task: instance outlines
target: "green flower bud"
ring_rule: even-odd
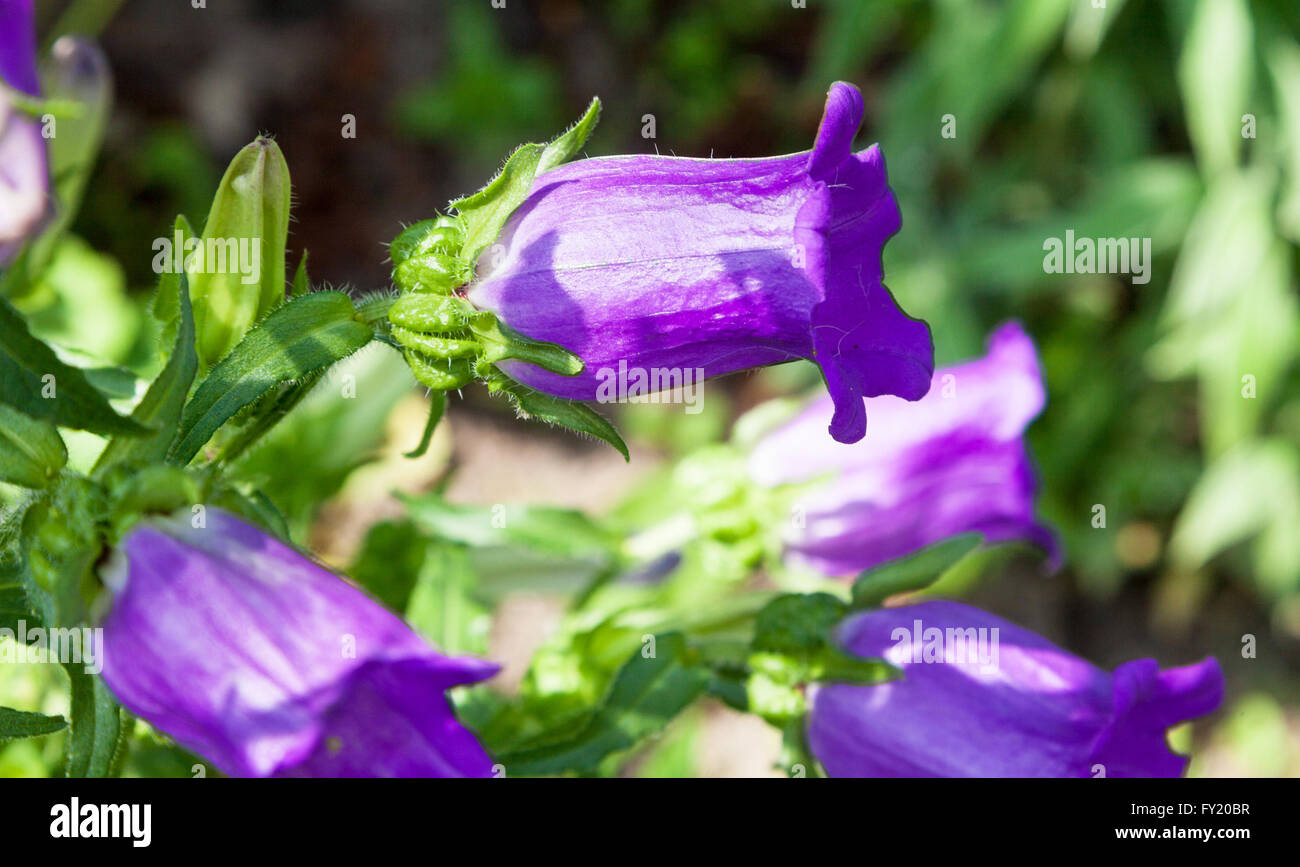
[[[286,161],[278,146],[270,138],[260,137],[235,155],[218,187],[201,238],[183,251],[185,268],[188,275],[197,333],[197,348],[201,361],[208,367],[227,354],[258,320],[285,301],[285,260],[290,204],[290,177]]]

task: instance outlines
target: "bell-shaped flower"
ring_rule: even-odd
[[[358,589],[273,537],[216,508],[208,507],[200,528],[189,516],[145,519],[125,536],[103,576],[114,597],[103,621],[103,679],[119,701],[130,711],[233,776],[394,777],[490,776],[493,764],[472,733],[459,723],[445,693],[449,688],[490,678],[498,666],[477,658],[445,656],[401,620]]]
[[[559,344],[586,364],[579,375],[561,375],[518,360],[499,365],[513,379],[555,397],[607,402],[627,388],[617,377],[634,376],[643,383],[678,383],[798,359],[811,359],[819,365],[835,408],[829,432],[842,443],[861,440],[867,425],[862,399],[885,394],[916,401],[929,389],[934,357],[927,325],[903,314],[883,284],[882,247],[901,225],[878,145],[853,153],[852,142],[864,113],[863,97],[853,86],[838,82],[831,89],[812,151],[765,159],[697,159],[642,155],[595,158],[565,164],[539,175],[500,235],[498,246],[479,259],[480,275],[467,294],[471,302],[531,339]]]
[[[859,614],[839,626],[837,638],[846,649],[861,656],[884,658],[902,670],[902,679],[872,686],[826,685],[816,690],[808,722],[809,746],[832,777],[1172,777],[1182,775],[1189,759],[1172,752],[1166,742],[1166,729],[1212,712],[1223,702],[1224,678],[1215,659],[1163,671],[1154,659],[1133,660],[1108,673],[1036,634],[969,605],[935,601]]]
[[[980,532],[991,542],[1022,540],[1041,546],[1055,557],[1058,550],[1052,533],[1035,518],[1036,474],[1024,441],[1024,432],[1046,403],[1042,375],[1033,342],[1018,324],[1010,321],[993,332],[984,357],[936,371],[929,394],[914,404],[887,395],[867,401],[872,427],[863,441],[849,445],[827,444],[821,432],[835,409],[828,398],[815,400],[790,422],[763,437],[750,454],[750,475],[763,486],[817,482],[795,505],[800,519],[785,530],[786,557],[830,576],[853,574],[963,532]]]

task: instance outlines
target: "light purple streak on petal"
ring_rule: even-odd
[[[447,732],[459,730],[443,691],[492,676],[497,666],[482,660],[444,656],[366,594],[287,546],[234,517],[209,506],[207,529],[193,529],[187,520],[150,520],[132,530],[119,547],[126,564],[104,580],[115,590],[112,608],[104,621],[105,682],[125,706],[232,776],[293,775],[321,769],[318,750],[332,737],[342,738],[342,750],[334,755],[339,772],[436,776],[450,773],[488,775],[492,763],[467,731],[448,739]],[[399,761],[389,751],[400,747],[405,757]]]
[[[1033,343],[1017,323],[1006,323],[991,335],[986,356],[936,373],[931,391],[915,404],[887,395],[866,402],[872,425],[864,441],[850,445],[825,443],[822,430],[835,411],[831,397],[819,398],[791,422],[761,439],[750,456],[750,474],[763,486],[826,480],[800,501],[805,519],[803,528],[787,531],[787,557],[830,576],[849,575],[961,532],[979,531],[991,542],[1022,540],[1044,547],[1055,559],[1060,555],[1053,534],[1034,517],[1037,480],[1022,438],[1026,427],[1041,410],[1046,397]]]
[[[705,377],[801,358],[816,360],[843,415],[832,433],[843,440],[862,436],[862,395],[889,393],[915,400],[929,385],[933,351],[927,327],[903,315],[881,283],[880,248],[899,227],[899,215],[877,147],[853,157],[850,144],[862,117],[862,96],[848,84],[833,86],[813,152],[769,159],[707,160],[652,156],[628,156],[581,160],[543,174],[500,236],[505,257],[491,270],[486,255],[469,298],[529,337],[558,343],[583,358],[587,369],[577,377],[564,377],[513,361],[501,367],[518,381],[551,394],[572,399],[602,400],[602,386],[618,368],[702,369]]]
[[[47,208],[48,186],[45,143],[38,123],[19,113],[0,91],[0,266],[7,264],[27,237],[36,230]],[[0,0],[0,77],[7,86],[30,96],[40,95],[36,66],[36,42],[32,0]]]
[[[815,692],[808,730],[811,749],[832,776],[1093,777],[1095,765],[1104,763],[1106,776],[1177,776],[1186,762],[1167,748],[1165,728],[1212,711],[1222,700],[1222,676],[1213,660],[1160,673],[1150,659],[1120,666],[1113,676],[1027,630],[971,606],[948,602],[928,602],[917,605],[873,611],[850,618],[839,628],[839,641],[855,654],[887,658],[903,669],[903,679],[878,686],[828,685]],[[988,653],[962,655],[949,639],[939,649],[950,661],[922,662],[928,629],[986,630]],[[912,638],[921,629],[921,648],[914,648]]]

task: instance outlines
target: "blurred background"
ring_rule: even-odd
[[[18,302],[43,335],[110,363],[146,370],[153,361],[151,240],[167,234],[178,212],[200,225],[226,162],[259,132],[274,135],[288,159],[295,194],[289,261],[309,250],[312,281],[364,292],[389,286],[386,244],[401,229],[483,183],[515,144],[553,137],[597,94],[606,107],[587,154],[660,153],[702,157],[760,157],[810,148],[828,84],[842,78],[861,88],[868,108],[859,146],[881,142],[904,225],[885,249],[886,281],[904,310],[931,323],[939,364],[982,353],[985,334],[1008,317],[1022,320],[1038,342],[1048,378],[1049,406],[1029,432],[1042,481],[1041,512],[1065,542],[1066,567],[1049,576],[1038,557],[993,555],[944,590],[1032,628],[1106,668],[1143,655],[1173,666],[1215,654],[1228,675],[1228,703],[1215,718],[1174,734],[1181,748],[1196,747],[1192,775],[1300,775],[1300,332],[1295,271],[1300,226],[1300,5],[1290,0],[734,0],[704,3],[654,0],[442,0],[214,0],[200,9],[180,0],[38,2],[43,33],[98,31],[116,82],[103,145],[74,224],[37,288]],[[634,451],[630,466],[608,447],[515,419],[508,406],[471,387],[452,406],[427,457],[403,460],[423,426],[424,398],[395,354],[374,346],[349,363],[359,388],[347,405],[322,389],[244,467],[288,517],[298,540],[340,566],[355,563],[368,527],[402,514],[391,491],[440,491],[459,504],[537,503],[602,512],[681,456],[727,436],[736,417],[764,400],[818,386],[816,368],[804,362],[711,382],[699,416],[672,405],[617,407],[616,419]],[[691,713],[634,769],[640,773],[748,774],[768,772],[780,736],[755,719],[707,705]],[[561,616],[558,598],[525,580],[468,620],[476,641],[508,665],[500,682],[509,690]],[[1150,276],[1045,274],[1043,242],[1072,229],[1078,237],[1149,237],[1154,255]],[[40,774],[58,754],[56,738],[0,746],[0,776]],[[9,665],[0,670],[0,695],[39,691],[41,685]]]

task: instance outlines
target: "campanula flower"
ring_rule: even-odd
[[[38,228],[46,212],[49,194],[46,149],[39,123],[21,112],[5,89],[31,97],[39,96],[36,60],[36,41],[32,0],[0,0],[0,77],[5,87],[0,89],[0,267],[8,264],[26,239]]]
[[[859,614],[839,626],[838,639],[846,649],[863,656],[885,658],[903,670],[901,679],[873,686],[825,685],[816,691],[808,724],[809,746],[831,776],[855,777],[1177,777],[1189,761],[1167,747],[1166,728],[1213,712],[1223,701],[1224,681],[1220,665],[1212,658],[1183,667],[1161,670],[1154,659],[1131,660],[1108,673],[1033,633],[969,605],[935,601]]]
[[[104,681],[124,706],[231,776],[370,776],[490,776],[492,762],[472,734],[457,721],[444,691],[493,676],[498,666],[482,659],[444,656],[366,594],[293,549],[229,514],[208,506],[204,527],[193,527],[189,516],[145,519],[126,535],[104,577],[114,597],[103,623]]]
[[[567,376],[514,360],[500,366],[518,382],[557,397],[596,401],[611,372],[619,369],[711,376],[798,359],[813,359],[820,367],[835,409],[829,432],[842,443],[862,439],[867,426],[862,398],[888,394],[915,401],[929,389],[934,355],[927,325],[903,314],[882,282],[882,247],[901,225],[878,145],[854,154],[851,143],[863,117],[863,97],[853,86],[837,82],[831,89],[812,151],[766,159],[698,159],[641,155],[585,159],[540,174],[500,235],[499,246],[479,259],[480,279],[469,288],[468,299],[523,335],[562,346],[586,362],[581,374]]]
[[[1034,503],[1037,481],[1023,437],[1025,429],[1044,407],[1045,393],[1034,344],[1018,324],[1010,321],[990,335],[986,356],[937,371],[928,395],[911,405],[891,395],[868,400],[872,431],[863,441],[850,445],[826,444],[820,430],[835,410],[830,399],[817,399],[792,421],[762,438],[750,455],[750,474],[766,486],[827,480],[799,500],[796,507],[803,520],[785,532],[786,557],[830,576],[852,574],[962,532],[980,532],[991,542],[1022,540],[1044,547],[1055,559],[1057,548],[1052,533],[1035,518]]]

